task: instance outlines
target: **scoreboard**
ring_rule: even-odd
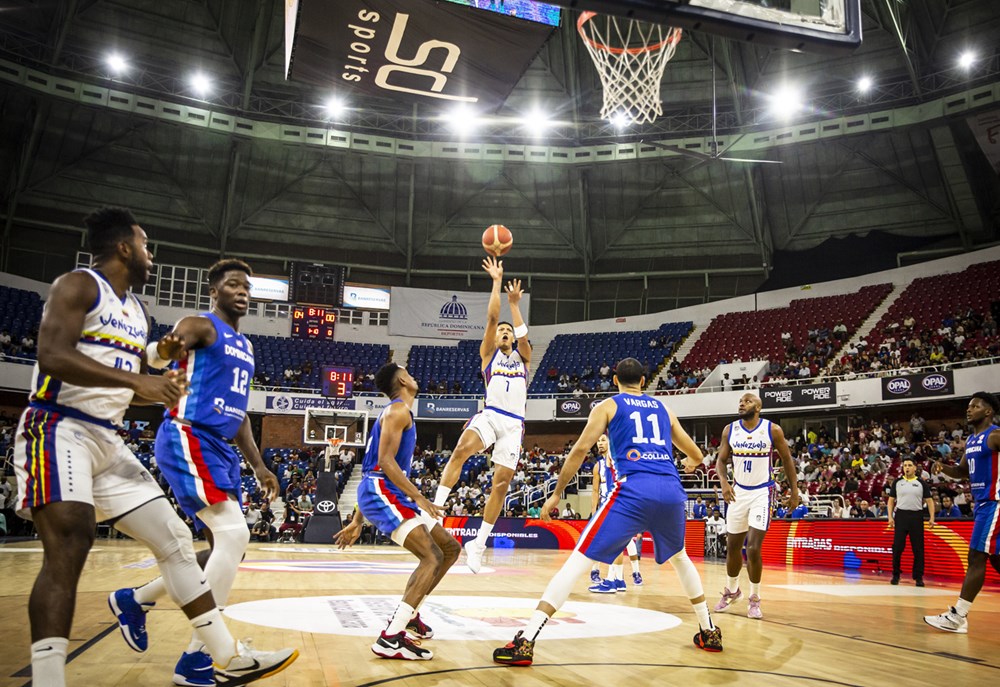
[[[338,398],[348,398],[352,396],[353,392],[354,369],[350,367],[334,367],[328,366],[323,368],[322,389],[323,396]]]
[[[295,338],[324,340],[333,341],[335,337],[335,324],[337,316],[336,311],[320,307],[295,305],[291,310],[291,330],[290,337]]]

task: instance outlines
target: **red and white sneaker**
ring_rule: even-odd
[[[418,612],[407,624],[405,630],[411,635],[419,639],[430,639],[433,637],[434,633],[433,629],[423,622]]]
[[[410,639],[405,631],[400,632],[394,635],[387,635],[384,630],[371,648],[374,653],[383,658],[407,660],[429,660],[433,658],[433,654],[430,650],[422,648],[417,640]]]

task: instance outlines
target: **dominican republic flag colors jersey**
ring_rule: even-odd
[[[382,411],[374,424],[368,440],[362,464],[362,474],[367,475],[372,473],[383,474],[378,464],[379,456],[379,447],[382,430],[382,419],[389,407],[396,403],[403,402],[397,399],[390,402]],[[411,411],[411,425],[401,436],[395,459],[405,476],[409,477],[411,469],[412,458],[416,440],[416,430]]]
[[[615,463],[618,475],[625,476],[641,472],[675,476],[679,480],[679,475],[674,462],[670,415],[659,400],[643,394],[639,395],[621,393],[612,397],[617,409],[609,424],[608,431],[610,451]]]
[[[1000,500],[1000,457],[997,452],[990,449],[987,443],[988,435],[994,431],[1000,431],[1000,427],[991,424],[985,431],[974,434],[967,438],[965,454],[969,469],[971,492],[973,497],[976,502]]]

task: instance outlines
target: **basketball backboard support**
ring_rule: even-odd
[[[806,52],[851,52],[862,43],[860,0],[548,0],[553,3],[578,10],[585,10],[722,35],[735,40]]]
[[[327,445],[330,439],[339,440],[340,445],[355,447],[364,447],[367,442],[367,425],[368,415],[366,411],[361,411],[327,408],[311,408],[306,408],[303,429],[303,443],[310,445]]]

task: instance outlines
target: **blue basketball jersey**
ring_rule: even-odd
[[[185,371],[189,382],[189,392],[181,400],[175,408],[167,411],[165,418],[176,418],[213,432],[228,440],[235,436],[246,415],[250,384],[255,369],[253,349],[248,339],[211,313],[203,313],[214,325],[216,332],[216,341],[208,347],[189,351],[187,358],[174,363],[171,367]]]
[[[600,455],[598,464],[601,482],[599,488],[599,500],[602,501],[606,499],[610,491],[618,480],[618,474],[614,459],[608,459]]]
[[[382,472],[378,462],[383,416],[392,404],[403,402],[397,399],[390,402],[376,420],[369,437],[362,464],[363,475],[377,474]],[[412,459],[416,441],[416,429],[411,410],[411,426],[403,432],[395,457],[395,461],[406,476],[410,475]]]
[[[670,417],[665,407],[656,399],[650,396],[621,393],[611,397],[616,405],[616,412],[609,424],[608,431],[611,454],[615,462],[618,474],[624,476],[637,473],[648,473],[680,477],[674,462]]]
[[[971,493],[976,502],[1000,500],[1000,454],[990,449],[987,443],[989,434],[994,431],[1000,431],[1000,427],[991,424],[985,431],[974,434],[967,438],[965,453],[970,476]]]

